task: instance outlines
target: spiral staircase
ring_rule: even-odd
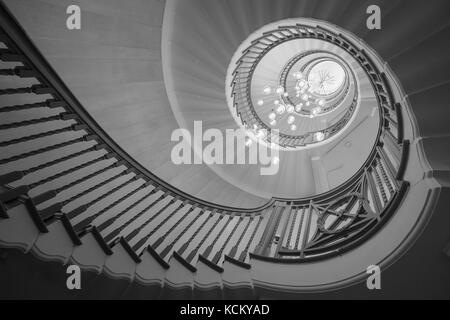
[[[446,16],[450,6],[446,0],[422,1],[263,1],[75,1],[82,9],[82,31],[69,31],[65,27],[67,1],[41,0],[3,0],[0,10],[0,298],[134,299],[401,298],[450,298],[449,164],[450,128],[446,122],[450,64],[448,42],[450,31]],[[272,48],[286,44],[286,59],[277,56],[285,70],[306,58],[287,59],[295,41],[304,41],[313,58],[336,55],[347,61],[357,80],[348,84],[349,99],[340,99],[327,130],[314,120],[298,135],[282,135],[278,143],[289,150],[280,153],[280,173],[271,177],[261,177],[253,166],[175,165],[170,159],[173,144],[167,142],[173,130],[179,127],[191,129],[194,120],[203,120],[205,127],[225,129],[242,125],[265,125],[248,90],[253,75],[258,76],[257,64],[269,59]],[[367,266],[375,264],[381,266],[383,290],[370,292],[365,284]],[[382,8],[382,30],[369,31],[365,25],[367,5],[376,4]],[[75,264],[82,269],[82,290],[66,289],[67,266]],[[311,159],[318,156],[340,163],[336,178],[323,179],[324,169]],[[314,147],[314,136],[302,133],[323,130],[325,140]],[[341,112],[340,105],[350,107]]]

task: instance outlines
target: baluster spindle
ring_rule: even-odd
[[[245,262],[248,253],[250,249],[250,247],[254,240],[260,226],[264,217],[260,216],[257,223],[254,228],[250,237],[244,249],[241,253],[238,260],[244,262]]]
[[[190,213],[194,211],[195,207],[191,207],[187,212],[181,215],[177,221],[174,221],[168,231],[166,232],[156,240],[152,246],[155,249],[163,242],[167,235],[172,233],[190,214]],[[184,206],[187,207],[187,205]],[[167,219],[166,223],[168,221]]]
[[[17,111],[33,109],[42,108],[53,108],[66,107],[67,105],[62,101],[53,99],[49,99],[47,100],[42,102],[38,102],[34,103],[17,105],[10,106],[0,107],[0,113],[12,112]]]
[[[305,207],[303,207],[298,210],[300,211],[301,209],[299,225],[297,234],[295,243],[294,248],[295,249],[299,248],[299,244],[302,233],[302,229],[305,216]]]
[[[382,197],[383,203],[384,204],[388,203],[387,202],[387,196],[385,191],[384,186],[382,182],[376,167],[375,166],[372,170],[373,174],[374,173],[377,185]]]
[[[171,212],[156,226],[142,238],[134,245],[133,246],[134,251],[138,251],[140,247],[142,247],[150,238],[152,236],[165,224],[182,208],[184,204],[182,203],[181,203]],[[127,236],[128,237],[132,236],[133,237],[135,236],[149,224],[149,221],[152,221],[154,217],[165,211],[166,209],[176,201],[175,197],[154,216],[150,219],[143,225]],[[137,232],[135,231],[138,230]]]
[[[110,158],[114,155],[108,154],[104,154],[102,155],[97,157],[91,160],[85,162],[79,165],[75,166],[71,168],[58,173],[54,174],[42,179],[35,182],[29,185],[30,189],[30,190],[35,188],[39,186],[55,180],[68,175],[75,172],[101,162],[105,160],[112,159]]]
[[[389,176],[393,179],[391,179],[396,189],[397,187],[398,189],[399,185],[395,177],[396,177],[397,174],[393,164],[392,163],[387,155],[385,149],[384,151],[384,147],[377,147],[378,154],[381,156],[382,162],[385,166],[387,169]]]
[[[292,216],[291,218],[289,231],[288,236],[286,243],[286,248],[290,249],[290,244],[292,237],[293,231],[296,223],[297,215],[297,208],[292,208]],[[289,221],[288,222],[289,224]]]
[[[51,146],[46,147],[23,153],[18,155],[7,158],[1,159],[0,161],[0,165],[3,165],[7,163],[12,162],[18,161],[29,157],[38,155],[47,152],[59,149],[65,147],[73,145],[80,142],[84,142],[88,141],[93,140],[97,137],[95,136],[82,136],[84,137],[75,138],[61,143],[55,144]]]
[[[184,242],[184,243],[178,251],[177,251],[181,257],[191,243],[193,242],[195,238],[199,233],[212,218],[215,214],[216,211],[212,211],[214,212],[209,213],[205,219],[202,223],[193,233],[188,240]]]
[[[223,215],[219,215],[219,216],[218,220],[214,222],[208,231],[197,244],[195,248],[194,247],[188,256],[187,255],[186,261],[190,262],[193,261],[193,260],[195,256],[198,252],[201,247],[209,237],[214,229],[217,227],[220,222],[224,217]]]
[[[372,175],[370,172],[366,171],[365,177],[368,184],[368,192],[370,193],[374,207],[374,209],[377,214],[381,213],[382,207],[381,199],[379,198],[379,194],[377,190],[377,188]]]
[[[34,205],[38,205],[51,199],[55,197],[62,192],[82,183],[109,170],[116,167],[120,167],[124,162],[115,162],[101,169],[95,171],[83,177],[69,183],[67,183],[60,187],[49,191],[47,191],[32,198]]]
[[[175,238],[171,241],[169,245],[167,245],[161,253],[161,257],[163,258],[167,256],[167,255],[172,249],[175,245],[180,239],[192,226],[204,213],[204,211],[200,210],[191,220],[183,229],[183,230],[179,232]],[[192,207],[186,215],[186,216],[196,208]],[[164,236],[159,239],[164,239],[165,237]],[[156,247],[156,242],[154,247],[155,249]],[[178,224],[179,223],[175,224],[178,225]],[[169,234],[169,232],[166,233]]]
[[[292,206],[289,202],[288,205],[287,203],[288,207],[284,208],[285,211],[287,210],[287,212],[284,212],[282,213],[285,214],[287,213],[287,217],[284,220],[280,234],[280,237],[278,241],[275,253],[275,256],[278,256],[281,249],[283,245],[284,240],[286,237],[286,231],[293,211]]]
[[[212,261],[214,264],[218,264],[227,245],[230,241],[232,237],[235,233],[240,223],[243,219],[243,217],[239,217],[238,221],[236,223],[231,231],[228,235],[225,241],[224,240],[220,248],[216,253],[213,258]],[[229,221],[231,222],[232,219],[230,217]],[[217,236],[216,241],[220,238],[218,237]]]
[[[133,182],[137,181],[137,176],[135,176],[130,179],[129,179],[117,186],[99,196],[87,203],[81,206],[74,209],[67,213],[68,218],[71,219],[75,218],[86,210],[93,205],[101,201],[114,193],[119,190],[126,187]],[[128,175],[133,171],[129,169],[128,169],[124,171],[118,176]]]
[[[300,256],[303,257],[305,256],[305,250],[307,246],[309,239],[310,230],[312,218],[313,210],[312,202],[309,203],[307,218],[305,228],[303,235],[301,251]]]
[[[394,189],[388,176],[384,167],[384,165],[382,161],[378,158],[377,159],[377,165],[380,170],[384,181],[387,187],[390,194],[391,196],[394,192]]]
[[[48,219],[52,217],[65,206],[70,203],[84,196],[102,186],[103,186],[105,181],[103,181],[72,196],[60,202],[58,202],[44,209],[38,211],[41,216],[44,220]],[[109,166],[82,178],[78,180],[73,183],[68,184],[60,188],[52,190],[48,192],[38,196],[32,199],[33,202],[41,203],[57,196],[60,192],[90,179],[102,173],[109,171],[109,170],[121,166],[118,163],[114,163]]]
[[[78,125],[71,125],[62,128],[53,130],[47,131],[40,133],[19,138],[14,139],[0,142],[0,147],[3,147],[12,145],[26,142],[50,136],[55,135],[66,132],[77,131],[87,129],[84,127],[78,127]]]
[[[80,232],[93,222],[95,220],[103,214],[127,199],[148,186],[144,181],[141,185],[134,189],[104,208],[99,211],[95,214],[88,217],[87,217],[78,223],[74,227],[77,232]]]
[[[209,258],[208,257],[212,251],[215,245],[227,228],[231,222],[235,217],[234,215],[230,215],[227,220],[225,224],[224,224],[219,232],[213,240],[206,249],[206,251],[205,249],[202,254],[205,258]]]
[[[162,193],[159,197],[154,200],[147,206],[136,214],[136,215],[119,226],[104,237],[106,242],[108,242],[112,240],[120,234],[123,230],[134,222],[141,217],[157,204],[164,196]],[[155,193],[157,192],[156,188],[151,191],[150,195]]]
[[[238,250],[240,244],[241,244],[244,237],[247,232],[250,225],[253,220],[253,217],[250,217],[248,220],[239,237],[236,241],[234,246],[231,249],[228,254],[230,257],[234,258]]]
[[[124,209],[115,215],[101,223],[101,224],[97,226],[98,230],[101,232],[110,226],[127,213],[129,212],[153,194],[153,190],[150,190],[149,192],[142,196],[136,201],[135,201]]]

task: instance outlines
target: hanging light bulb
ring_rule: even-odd
[[[302,100],[307,101],[309,99],[309,95],[308,94],[304,94],[302,97]]]
[[[304,104],[309,107],[310,106],[310,102],[308,101]]]
[[[304,80],[301,80],[299,83],[299,87],[304,90],[307,90],[308,88],[308,82]]]
[[[325,100],[324,99],[320,99],[318,102],[318,105],[323,107],[325,104]]]
[[[289,104],[286,108],[286,111],[289,113],[293,113],[295,109],[294,110],[294,106],[290,105]]]
[[[276,92],[278,94],[283,94],[284,92],[284,88],[282,86],[278,86],[280,87],[277,87]]]
[[[291,116],[288,117],[287,122],[289,124],[293,124],[295,121],[295,117],[291,115]]]
[[[295,79],[299,80],[303,78],[303,76],[302,72],[298,71],[295,71],[293,75]]]
[[[277,122],[276,120],[271,120],[270,125],[272,126],[276,126]]]
[[[263,139],[266,137],[266,133],[265,130],[261,129],[262,130],[258,130],[257,135],[256,135],[258,139]]]
[[[286,109],[284,105],[279,105],[276,110],[276,112],[280,115],[284,113]]]
[[[290,127],[291,130],[293,131],[297,130],[297,126],[294,124],[293,123]]]
[[[276,105],[277,105],[281,102],[279,100],[275,100],[274,103]]]
[[[275,120],[276,118],[276,114],[273,112],[271,112],[268,117],[269,117],[270,120]]]
[[[314,135],[315,140],[319,142],[324,140],[325,135],[323,134],[325,133],[318,131],[320,132],[316,132]]]
[[[258,106],[263,106],[264,105],[264,101],[261,99],[257,101]]]
[[[266,94],[267,95],[271,93],[271,87],[267,86],[263,89],[264,94]]]
[[[296,113],[297,112],[301,112],[303,105],[302,103],[298,104],[297,104],[295,108]]]
[[[288,92],[286,92],[282,95],[285,97],[288,97],[289,96]]]

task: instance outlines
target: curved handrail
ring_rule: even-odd
[[[85,131],[85,135],[59,144],[0,160],[0,165],[43,152],[79,142],[95,141],[97,144],[82,151],[71,154],[72,158],[85,152],[106,151],[103,155],[84,163],[77,163],[74,167],[29,185],[15,186],[0,194],[0,214],[3,209],[3,203],[27,194],[28,190],[38,185],[66,175],[101,161],[117,160],[104,168],[60,187],[35,196],[31,200],[35,213],[46,222],[51,221],[65,205],[124,174],[134,173],[135,177],[99,196],[102,198],[138,179],[144,180],[143,184],[126,194],[95,214],[84,219],[75,226],[75,234],[81,234],[89,228],[91,222],[124,199],[152,185],[154,189],[129,206],[97,226],[101,232],[115,223],[117,219],[156,192],[163,191],[164,197],[173,196],[171,200],[125,237],[127,241],[145,233],[144,228],[170,206],[175,204],[176,200],[181,200],[182,204],[176,206],[149,232],[130,248],[136,251],[154,234],[182,208],[187,204],[193,205],[188,212],[177,217],[179,223],[191,214],[197,216],[210,210],[212,215],[228,214],[229,218],[219,234],[215,236],[212,244],[216,243],[219,237],[236,214],[250,222],[254,215],[276,214],[269,226],[273,232],[264,233],[261,250],[275,237],[273,226],[280,222],[281,213],[288,208],[320,206],[337,200],[354,191],[367,177],[368,171],[372,172],[371,188],[381,188],[381,198],[375,209],[379,215],[388,216],[390,206],[386,205],[388,197],[384,192],[383,180],[389,190],[397,192],[395,196],[389,195],[391,202],[399,197],[400,176],[407,160],[408,142],[402,141],[402,154],[398,143],[401,126],[397,126],[397,138],[389,131],[391,122],[386,121],[387,114],[395,109],[398,117],[400,108],[393,108],[393,96],[389,92],[389,83],[376,69],[369,57],[365,58],[364,51],[356,50],[349,41],[335,40],[355,56],[369,75],[380,106],[379,111],[381,115],[377,136],[377,142],[361,168],[346,182],[327,192],[310,197],[289,199],[274,197],[261,207],[248,209],[223,206],[196,198],[170,185],[149,171],[123,150],[92,118],[56,73],[0,1],[0,40],[7,43],[12,51],[6,50],[0,51],[1,59],[20,59],[24,67],[0,70],[0,74],[33,77],[39,80],[40,84],[32,87],[0,90],[0,94],[32,93],[43,94],[50,94],[54,99],[32,105],[12,106],[1,108],[0,112],[13,111],[20,107],[36,107],[63,108],[65,112],[49,117],[5,124],[0,127],[0,130],[57,120],[77,122],[66,127],[0,143],[7,145],[19,143],[67,131]],[[34,208],[50,199],[54,199],[60,192],[99,174],[118,167],[126,167],[123,171],[67,199],[40,210]],[[105,238],[114,242],[124,229],[128,225],[140,217],[159,200],[155,201],[108,234]],[[380,136],[394,147],[399,162],[394,165],[378,150],[383,146]],[[16,171],[0,177],[0,183],[6,186],[23,178],[24,172]],[[80,215],[93,201],[66,213],[69,219]],[[54,161],[27,169],[31,172],[53,165]],[[317,32],[308,27],[307,34],[319,36]],[[284,251],[279,245],[276,253],[282,257]],[[155,247],[162,243],[163,236],[155,242]],[[170,244],[164,251],[165,255],[171,248]],[[237,223],[228,239],[237,229]],[[360,192],[367,192],[366,185]],[[199,247],[189,255],[196,254]],[[58,161],[69,159],[63,156]],[[175,222],[170,230],[179,224]],[[220,253],[226,248],[223,244]],[[194,208],[201,210],[194,213]],[[256,229],[252,231],[254,236]]]
[[[62,101],[66,102],[69,109],[78,115],[80,120],[86,124],[92,132],[99,144],[106,144],[110,150],[120,158],[127,162],[132,169],[139,175],[146,178],[149,183],[153,182],[165,189],[169,193],[180,197],[205,209],[218,210],[226,212],[240,212],[245,214],[258,213],[280,201],[302,201],[301,199],[276,197],[271,198],[267,203],[255,208],[242,208],[220,205],[195,197],[171,185],[151,172],[132,157],[107,134],[85,109],[79,101],[65,84],[50,64],[46,60],[20,25],[3,3],[0,2],[1,10],[0,9],[1,26],[21,52],[26,52],[27,63],[33,66],[42,76],[40,79],[49,88],[53,89],[55,95],[59,96]],[[311,198],[322,198],[339,191],[345,184],[335,188],[321,195],[305,198],[306,201]],[[280,27],[279,30],[283,30],[290,27]],[[389,87],[386,82],[385,87]],[[294,38],[290,38],[286,40],[291,40]]]
[[[380,119],[376,141],[367,159],[358,171],[348,180],[341,185],[327,193],[297,200],[285,199],[285,208],[297,208],[301,210],[309,210],[309,225],[312,213],[310,207],[323,204],[327,207],[341,197],[345,197],[356,188],[360,188],[360,194],[371,193],[373,209],[365,205],[365,210],[374,210],[383,219],[374,220],[359,218],[360,210],[353,219],[358,218],[359,222],[353,224],[351,229],[354,233],[343,240],[342,236],[347,232],[342,232],[339,236],[330,237],[326,240],[317,240],[324,236],[318,230],[311,240],[308,232],[302,234],[298,231],[298,237],[303,237],[304,245],[300,251],[281,249],[285,245],[289,245],[293,228],[293,222],[284,221],[284,227],[281,235],[274,233],[281,220],[281,214],[271,220],[270,227],[266,228],[267,233],[258,246],[255,252],[250,254],[252,258],[273,261],[278,261],[285,256],[299,255],[299,259],[281,259],[285,262],[301,262],[324,258],[333,255],[341,253],[356,246],[378,230],[382,225],[396,210],[407,190],[408,183],[402,180],[408,156],[408,141],[403,141],[403,125],[401,121],[401,108],[396,102],[391,90],[389,81],[384,74],[379,72],[372,60],[363,49],[358,50],[351,41],[341,34],[337,35],[319,26],[315,27],[298,25],[292,26],[283,26],[271,31],[265,31],[262,36],[254,40],[247,49],[242,51],[242,55],[234,71],[231,85],[233,102],[242,121],[248,122],[239,111],[239,102],[245,101],[248,108],[253,109],[249,84],[257,63],[263,58],[272,47],[291,40],[301,38],[318,38],[336,44],[352,55],[364,69],[369,79],[376,96],[379,107]],[[270,254],[267,252],[269,244],[277,243],[277,249]],[[384,148],[394,148],[388,152],[395,155],[396,160],[390,159]],[[256,58],[254,55],[257,50],[253,50],[252,55],[247,55],[253,46],[257,47],[260,51]],[[346,223],[340,218],[330,225],[337,229],[338,223]],[[330,215],[327,209],[319,209],[318,215]],[[254,110],[247,113],[252,114],[258,123],[258,116]],[[397,132],[395,137],[391,130],[391,125],[395,125]],[[398,161],[394,169],[391,161]],[[289,223],[291,229],[288,234],[286,230]],[[389,141],[390,145],[384,145],[383,140]],[[242,77],[238,74],[242,67]],[[282,239],[287,242],[282,246]],[[301,214],[303,222],[305,213]],[[282,34],[279,30],[288,32]],[[351,207],[351,201],[347,204]],[[314,243],[324,243],[319,245]]]

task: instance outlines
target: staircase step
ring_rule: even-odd
[[[135,257],[129,254],[128,246],[123,239],[112,248],[112,254],[106,258],[102,273],[98,275],[92,283],[84,290],[82,290],[78,296],[79,298],[100,299],[118,299],[125,293],[134,278],[136,267]]]
[[[5,203],[16,199],[22,195],[26,194],[28,191],[28,187],[26,186],[22,186],[16,188],[7,190],[0,193],[0,203]]]
[[[164,285],[164,281],[169,265],[163,260],[159,256],[153,249],[149,246],[140,257],[141,261],[137,266],[134,280],[133,282],[122,297],[125,299],[157,299],[160,295]]]
[[[217,300],[223,298],[222,291],[222,284],[221,273],[224,270],[216,266],[212,268],[211,262],[206,262],[207,260],[200,255],[196,267],[197,271],[194,277],[194,282],[193,299],[198,300]]]
[[[75,247],[68,263],[68,265],[78,265],[82,270],[81,286],[82,290],[89,287],[102,272],[107,258],[112,252],[109,250],[105,250],[105,243],[100,242],[99,239],[100,235],[96,229],[92,228],[83,235],[81,239],[82,245]]]
[[[223,266],[224,271],[222,275],[223,287],[223,292],[225,300],[245,300],[256,299],[257,297],[253,287],[252,277],[250,271],[247,267],[243,267],[242,263],[238,263],[233,259],[225,259]]]
[[[192,299],[193,293],[194,279],[194,275],[197,270],[185,260],[178,254],[175,251],[169,261],[170,268],[167,271],[165,278],[164,287],[161,294],[160,299],[176,299],[174,300],[184,299],[182,300]]]
[[[15,248],[20,249],[25,252],[27,252],[31,249],[41,233],[40,229],[36,224],[25,203],[20,202],[13,207],[7,210],[9,218],[8,219],[0,220],[0,245],[7,248]]]
[[[81,240],[73,234],[73,230],[64,215],[60,218],[47,227],[50,232],[41,234],[36,241],[32,249],[33,253],[45,260],[56,261],[64,264],[68,263],[76,246],[81,244]]]

